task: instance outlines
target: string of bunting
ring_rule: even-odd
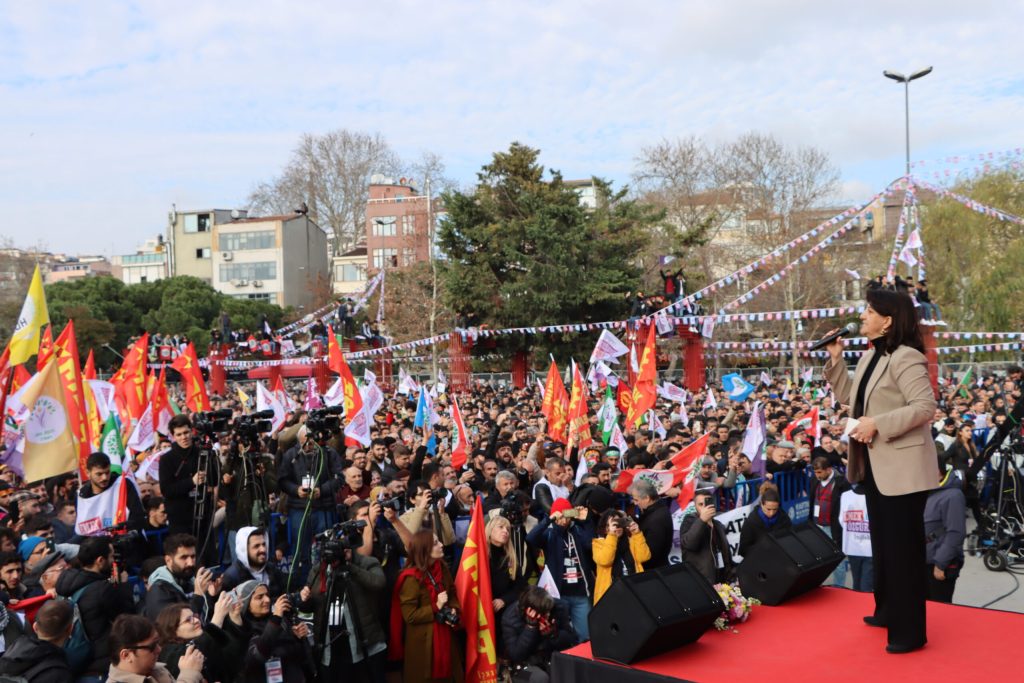
[[[974,353],[1019,351],[1024,349],[1024,343],[1014,342],[1008,343],[948,346],[937,347],[936,352],[941,355],[956,353]],[[789,356],[793,352],[782,350],[759,350],[746,352],[740,351],[712,351],[706,354],[710,357],[756,357]],[[829,354],[825,351],[797,351],[796,356],[803,358],[827,358]],[[843,355],[847,358],[856,358],[864,353],[866,349],[853,349],[851,350],[844,350]]]
[[[965,196],[920,180],[915,179],[915,182],[921,187],[944,197],[954,200],[967,208],[980,214],[995,218],[1002,221],[1015,223],[1020,225],[1024,225],[1024,218],[1017,216],[989,206]]]
[[[904,197],[902,208],[900,214],[894,241],[893,249],[889,260],[886,277],[890,282],[894,278],[897,266],[897,262],[903,245],[906,229],[906,221],[908,210],[915,198],[914,187],[912,183],[908,183]]]
[[[993,162],[997,163],[1009,161],[1024,156],[1024,147],[1018,147],[1010,149],[997,150],[961,155],[955,155],[942,158],[927,160],[919,160],[911,162],[911,168],[922,168],[928,166],[948,165],[972,164]]]
[[[691,308],[699,299],[739,280],[743,280],[745,275],[749,275],[775,258],[818,235],[828,228],[854,216],[858,215],[882,197],[892,192],[897,183],[903,181],[906,177],[901,177],[891,183],[883,190],[867,201],[857,206],[851,207],[814,227],[810,230],[728,275],[648,316],[650,318],[668,313],[672,310],[682,307]]]

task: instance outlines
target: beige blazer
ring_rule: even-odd
[[[864,458],[869,457],[874,478],[879,491],[886,496],[902,495],[933,489],[937,486],[937,456],[931,432],[931,423],[937,406],[928,373],[926,356],[909,346],[900,346],[896,351],[880,359],[866,387],[864,415],[874,418],[878,432],[870,446],[851,440],[849,447],[847,477],[853,483],[863,481],[866,472]],[[833,365],[831,358],[824,367],[824,374],[832,386],[839,401],[852,407],[856,390],[875,350],[871,348],[862,355],[851,380],[845,364]]]

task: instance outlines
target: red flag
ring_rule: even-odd
[[[194,347],[191,341],[172,363],[171,367],[179,372],[186,391],[186,405],[190,411],[197,412],[210,411],[210,402]],[[156,413],[153,420],[157,419]]]
[[[0,442],[2,440],[6,412],[5,407],[9,387],[12,385],[14,377],[14,370],[10,363],[10,345],[8,344],[0,357]]]
[[[630,385],[620,379],[616,392],[616,396],[617,406],[620,414],[625,415],[629,414],[630,407],[632,403],[632,389]]]
[[[31,380],[32,376],[30,372],[26,369],[24,365],[18,365],[13,368],[13,378],[11,382],[11,389],[10,394],[12,395]]]
[[[347,367],[344,356],[337,338],[332,330],[331,326],[327,326],[328,346],[328,368],[332,371],[341,375],[343,366]]]
[[[53,342],[51,325],[47,325],[41,337],[37,359],[36,368],[38,373],[43,369],[53,353]]]
[[[648,328],[648,335],[633,390],[632,400],[626,419],[626,426],[637,426],[645,412],[654,407],[657,400],[657,391],[656,326],[652,324]]]
[[[151,393],[151,413],[155,431],[169,436],[169,421],[175,414],[167,391],[165,367],[161,366],[161,371]]]
[[[685,472],[690,470],[693,466],[695,461],[706,453],[710,433],[702,436],[678,452],[671,458],[672,467],[681,469]]]
[[[140,419],[147,406],[147,368],[149,335],[145,333],[127,351],[123,361],[121,367],[111,380],[116,388],[115,394],[121,397],[128,419],[124,426],[129,429]]]
[[[638,468],[633,468],[621,471],[616,482],[615,493],[628,493],[630,487],[636,480],[647,480],[655,486],[660,496],[683,480],[685,473],[677,468],[661,470]]]
[[[482,509],[482,498],[477,497],[474,504],[466,541],[455,580],[455,588],[462,611],[462,619],[467,635],[465,678],[466,683],[495,683],[497,676],[496,633],[488,555],[486,550],[488,546]]]
[[[90,349],[82,374],[83,380],[93,380],[97,379],[97,375],[95,367],[94,354],[92,349]]]
[[[64,390],[68,424],[78,449],[79,470],[84,482],[86,475],[85,463],[91,452],[92,436],[86,410],[86,404],[80,368],[80,360],[74,331],[73,320],[69,320],[63,331],[51,346],[51,356],[56,356],[61,384]]]
[[[819,408],[816,406],[807,413],[789,424],[783,431],[783,435],[786,440],[792,440],[792,436],[794,431],[799,428],[803,428],[806,433],[814,437],[816,444],[820,438],[819,413]]]
[[[556,364],[552,361],[546,381],[544,401],[542,411],[547,419],[548,437],[559,442],[565,438],[565,432],[568,425],[568,405],[569,397]]]
[[[459,470],[466,464],[468,458],[469,444],[465,426],[456,398],[452,395],[452,404],[451,408],[452,422],[452,449],[451,464],[454,469]]]
[[[593,443],[588,416],[587,403],[588,393],[581,373],[578,366],[574,364],[572,390],[567,413],[570,441],[574,434],[578,437],[577,448],[582,449]]]

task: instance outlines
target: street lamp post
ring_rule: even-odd
[[[887,70],[882,71],[884,76],[899,83],[903,83],[905,87],[905,144],[906,164],[905,171],[908,176],[910,173],[910,160],[909,95],[909,83],[914,80],[921,78],[932,72],[933,68],[930,66],[906,76],[898,72]]]

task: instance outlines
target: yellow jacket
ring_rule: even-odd
[[[615,560],[616,551],[619,538],[615,536],[594,538],[592,545],[593,559],[596,565],[596,573],[594,593],[594,604],[596,604],[610,586],[612,581],[612,566]],[[650,560],[651,552],[642,531],[629,537],[629,548],[635,563],[635,572],[640,574],[644,571],[642,563]]]

